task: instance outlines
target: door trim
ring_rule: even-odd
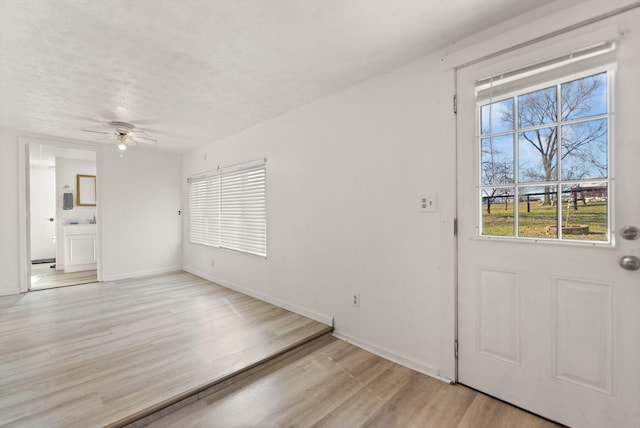
[[[458,98],[459,71],[511,52],[516,52],[565,34],[574,33],[569,43],[584,46],[591,40],[599,40],[619,34],[619,28],[615,25],[602,25],[594,31],[592,26],[598,23],[633,10],[640,7],[640,1],[633,1],[612,10],[608,10],[602,4],[592,1],[587,4],[573,6],[559,12],[567,17],[565,26],[559,28],[552,22],[545,21],[543,17],[524,22],[517,30],[507,31],[489,38],[480,44],[474,43],[459,51],[443,56],[441,71],[451,71],[453,76],[453,93],[446,94],[449,100]],[[459,275],[459,260],[458,235],[454,234],[453,284],[454,304],[453,314],[454,318],[454,339],[453,348],[457,349],[459,337],[459,303],[458,299],[459,287],[458,279]],[[458,207],[459,188],[458,175],[458,152],[461,148],[462,143],[458,134],[458,123],[460,119],[458,111],[454,111],[454,127],[452,131],[455,141],[453,174],[455,190],[453,205],[453,221],[457,222],[459,216]],[[459,382],[459,362],[456,351],[454,358],[454,381]],[[493,49],[477,48],[484,45],[493,46]],[[522,39],[522,34],[530,34],[528,39]],[[560,43],[558,49],[567,49]]]
[[[97,176],[101,175],[100,150],[100,146],[93,144],[49,138],[18,136],[18,196],[19,204],[18,208],[19,224],[19,292],[24,293],[30,291],[30,277],[31,271],[30,264],[30,233],[31,221],[30,217],[29,184],[30,178],[28,148],[29,144],[38,144],[58,147],[78,149],[96,152],[96,166]],[[102,282],[102,250],[101,227],[97,227],[96,243],[97,249],[97,280]],[[97,191],[96,204],[97,217],[101,219],[101,192]],[[98,181],[98,188],[101,186]]]

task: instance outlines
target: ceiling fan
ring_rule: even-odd
[[[150,138],[144,130],[137,128],[133,124],[117,121],[113,121],[100,125],[109,129],[108,131],[87,129],[81,129],[81,131],[107,135],[106,137],[100,138],[97,141],[111,139],[118,144],[118,148],[123,152],[129,146],[134,146],[139,143],[148,144],[156,144],[157,140]]]

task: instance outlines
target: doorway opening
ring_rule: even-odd
[[[46,144],[28,143],[28,195],[27,199],[29,212],[29,259],[28,291],[97,282],[97,222],[95,181],[96,175],[96,152],[92,151]],[[87,183],[87,177],[94,178]]]

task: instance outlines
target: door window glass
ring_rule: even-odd
[[[479,195],[481,213],[480,230],[482,236],[499,236],[556,240],[593,241],[610,242],[609,221],[609,183],[610,119],[609,98],[610,72],[601,72],[568,81],[560,81],[540,89],[520,91],[489,102],[479,103],[479,158],[480,162]]]

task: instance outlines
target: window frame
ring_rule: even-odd
[[[601,246],[610,247],[614,245],[614,180],[614,150],[615,88],[616,64],[611,62],[595,67],[586,67],[579,71],[569,72],[563,75],[534,84],[526,85],[505,92],[496,97],[486,96],[476,99],[475,119],[476,181],[476,201],[477,207],[476,238],[484,240],[497,240],[576,245]],[[596,179],[562,180],[560,140],[556,160],[560,166],[556,172],[556,179],[551,181],[541,181],[519,182],[518,135],[523,132],[541,128],[554,127],[561,130],[562,126],[606,118],[607,122],[607,177]],[[607,240],[589,240],[571,239],[562,235],[562,227],[556,237],[528,237],[519,235],[519,211],[515,206],[520,196],[519,189],[529,187],[556,186],[560,192],[563,186],[591,182],[605,183],[607,187],[606,211],[607,215]],[[561,88],[563,84],[602,73],[607,73],[607,113],[564,121],[558,113],[555,122],[537,126],[520,128],[517,117],[518,97],[532,92],[551,87],[556,87],[558,92],[556,96],[561,99]],[[483,184],[482,149],[482,139],[499,136],[513,134],[513,182],[508,184]],[[513,235],[483,235],[483,190],[488,188],[512,188],[514,203]],[[513,98],[514,125],[512,130],[493,133],[482,134],[481,107]],[[562,224],[563,211],[561,204],[556,213],[556,227]]]

